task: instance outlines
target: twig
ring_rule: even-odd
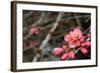
[[[74,16],[78,25],[79,26],[81,30],[83,30],[82,26],[80,25],[82,25],[79,19],[79,17],[78,19],[76,14],[74,14]]]
[[[34,26],[40,25],[38,24],[42,23],[42,21],[43,21],[45,16],[45,12],[42,12],[41,16],[40,17],[36,22],[32,24],[32,28]],[[31,35],[29,31],[29,34],[26,36],[25,36],[23,40],[27,40],[32,34]],[[25,27],[24,30],[26,29]]]
[[[72,19],[75,19],[77,16],[78,19],[81,18],[89,17],[91,15],[74,15],[76,16],[71,16],[67,18],[61,20],[68,20],[68,21]]]
[[[48,12],[46,15],[44,22],[45,23],[49,22],[47,21],[52,21],[54,19],[51,18],[50,20],[49,16],[51,15],[51,12]]]
[[[90,31],[91,26],[90,26],[82,33],[86,34],[85,33]]]
[[[24,18],[26,18],[33,14],[33,11],[28,12],[27,14],[25,14]]]
[[[42,12],[41,16],[39,18],[36,22],[32,24],[33,27],[38,25],[42,23],[45,17],[46,12],[45,14],[45,12]]]
[[[24,36],[23,40],[26,40],[32,36],[32,34],[30,32],[28,35]]]
[[[75,53],[73,54],[77,54],[79,52],[80,48],[79,48],[73,52]],[[69,58],[68,56],[67,60],[71,59]]]
[[[50,30],[50,32],[54,32],[54,31],[58,25],[58,24],[62,17],[63,13],[64,12],[60,12],[57,18],[56,22],[55,22]],[[39,48],[42,49],[50,39],[51,35],[49,32],[46,37],[43,41]]]
[[[76,18],[72,16],[70,17],[59,20],[62,22],[62,21],[66,21],[67,24],[69,22],[69,20],[74,19]],[[50,24],[46,25],[48,26],[41,27],[42,30],[48,29],[48,28],[52,27],[52,23]],[[78,15],[77,18],[80,18],[89,17],[89,15],[80,15],[82,16]]]
[[[65,20],[66,22],[66,24],[69,20],[74,19],[77,17],[78,18],[89,17],[89,15],[79,16],[78,15],[75,17],[72,16],[65,19],[61,19],[61,21]],[[53,23],[49,24],[50,25],[43,27],[39,27],[43,30],[44,30],[48,28],[52,27]],[[24,40],[27,40],[31,35],[29,33],[28,35],[24,37]],[[39,21],[40,23],[41,16],[40,18],[37,22]],[[40,15],[43,16],[45,14]],[[36,24],[34,26],[37,24],[33,23]],[[25,29],[26,29],[26,28],[25,27]]]
[[[90,15],[85,21],[86,24],[91,18]]]
[[[60,12],[57,18],[55,23],[53,25],[49,32],[53,32],[54,32],[54,31],[58,25],[59,21],[61,20],[62,16],[64,13],[62,12]],[[43,49],[50,39],[51,35],[52,34],[48,33],[46,37],[42,42],[42,43],[39,48],[39,49],[43,51]],[[35,59],[36,62],[36,56],[37,58],[38,59],[41,55],[37,53],[35,57],[35,58],[33,58],[33,62],[34,60]]]

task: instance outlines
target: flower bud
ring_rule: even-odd
[[[87,54],[88,52],[88,50],[86,48],[82,48],[80,49],[83,54]]]
[[[54,54],[56,55],[60,55],[63,50],[62,49],[62,48],[57,47],[55,48],[54,49]]]
[[[39,34],[40,30],[38,29],[40,28],[34,27],[30,29],[30,33],[33,34]]]
[[[71,50],[68,54],[68,57],[72,59],[76,58],[75,57],[75,53],[72,51]]]
[[[91,46],[91,42],[86,42],[86,46],[90,47]]]
[[[61,60],[66,60],[68,58],[68,54],[66,53],[61,56]]]

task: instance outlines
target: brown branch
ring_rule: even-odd
[[[91,18],[90,15],[85,21],[86,24]]]
[[[75,17],[71,16],[72,17],[64,18],[60,20],[61,22],[64,21],[67,23],[72,19],[75,19]],[[46,25],[48,26],[41,27],[42,30],[48,29],[48,28],[52,27],[52,23],[50,24]],[[80,18],[89,17],[89,15],[80,15],[82,16],[78,15],[77,18]]]
[[[36,26],[42,23],[45,17],[45,14],[47,13],[43,12],[42,12],[39,18],[36,22],[32,24],[32,27]]]
[[[26,40],[32,36],[32,35],[29,31],[29,34],[23,37],[23,40]]]
[[[67,24],[69,20],[74,19],[76,18],[76,17],[70,16],[72,17],[68,17],[67,19],[62,19],[59,21],[66,21]],[[43,27],[39,27],[43,30],[47,29],[51,27],[52,27],[53,23],[52,23],[48,25]],[[28,35],[24,37],[24,40],[27,40],[30,36],[31,38],[31,36],[30,32]],[[89,17],[89,15],[79,16],[77,15],[77,19],[78,18]],[[42,15],[41,14],[41,16],[42,16]],[[25,29],[26,29],[26,28],[25,27]]]
[[[85,18],[91,16],[89,15],[76,15],[75,13],[75,16],[71,16],[67,18],[61,20],[69,20],[79,18],[77,19],[81,18]]]
[[[60,20],[61,20],[63,13],[64,12],[60,12],[57,18],[55,23],[53,25],[49,32],[53,32],[54,32],[54,31],[58,25]],[[41,49],[44,48],[44,47],[50,39],[51,35],[52,34],[48,33],[46,37],[43,41],[39,48]]]
[[[26,18],[33,14],[33,11],[32,11],[28,12],[28,13],[24,15],[24,18]]]
[[[49,32],[54,32],[54,31],[58,25],[60,20],[61,20],[62,16],[64,13],[62,12],[60,12],[57,17],[56,21],[53,25],[52,27],[48,33],[46,37],[42,42],[39,48],[39,49],[43,51],[43,49],[50,39],[51,38],[51,34]],[[37,61],[35,60],[41,56],[41,54],[37,53],[35,57],[34,59],[33,57],[33,61]],[[36,59],[36,57],[37,57],[37,58]]]
[[[77,14],[74,14],[74,15],[76,22],[80,28],[82,30],[83,30],[82,26],[80,25],[82,25],[79,19],[78,17],[77,19]]]
[[[89,32],[91,28],[91,26],[89,26],[83,33]]]

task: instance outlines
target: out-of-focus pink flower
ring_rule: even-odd
[[[75,58],[75,54],[74,51],[70,51],[68,54],[68,56],[69,58],[74,59]]]
[[[39,28],[35,27],[33,27],[30,29],[30,33],[33,34],[39,34],[40,32]]]
[[[69,35],[65,35],[64,38],[65,41],[68,42],[72,41],[72,37]]]
[[[61,60],[66,60],[68,58],[68,54],[66,53],[61,56]]]
[[[36,46],[40,43],[37,41],[33,41],[31,42],[32,46]]]
[[[46,55],[49,57],[52,55],[48,54]]]
[[[63,50],[62,48],[57,47],[55,48],[54,49],[54,54],[56,55],[60,55]]]
[[[91,42],[86,42],[86,46],[90,47],[91,46]]]
[[[86,48],[82,48],[80,49],[83,54],[87,54],[88,52],[88,50]]]
[[[86,43],[84,42],[80,45],[83,47],[87,46],[86,45]]]

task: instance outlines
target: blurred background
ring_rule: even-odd
[[[64,43],[65,45],[64,36],[64,35],[68,33],[72,30],[77,27],[79,27],[84,34],[86,35],[90,32],[91,22],[90,24],[91,20],[91,14],[89,13],[81,13],[65,12],[61,12],[45,11],[37,11],[27,10],[23,10],[23,62],[32,62],[49,61],[60,61],[60,58],[54,55],[53,50],[56,47],[61,47]],[[91,55],[90,57],[91,52],[89,52],[87,56],[84,55],[80,52],[79,51],[76,55],[76,56],[75,60],[86,59],[90,59]]]

